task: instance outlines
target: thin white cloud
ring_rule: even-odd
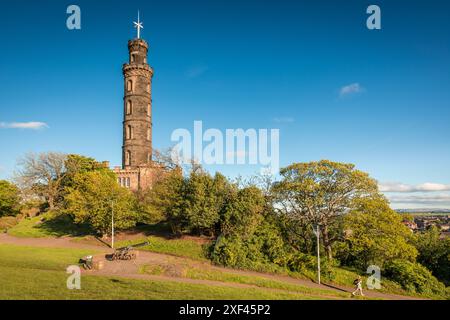
[[[359,93],[364,91],[364,88],[358,83],[353,83],[342,87],[339,92],[339,96],[342,97],[353,94]]]
[[[443,194],[435,194],[413,195],[404,195],[392,196],[388,198],[392,203],[415,204],[424,204],[432,206],[435,205],[446,206],[450,205],[450,194],[441,193]]]
[[[193,66],[187,69],[186,72],[186,76],[189,78],[195,78],[200,76],[205,73],[208,69],[208,67],[204,65],[196,65],[198,66]]]
[[[432,183],[429,182],[421,184],[415,185],[410,185],[401,183],[391,182],[387,182],[385,183],[380,183],[379,186],[381,192],[398,192],[402,193],[423,192],[449,191],[450,191],[450,184],[446,184]]]
[[[24,129],[37,130],[47,128],[49,127],[46,123],[42,122],[37,122],[34,121],[30,122],[9,122],[11,123],[4,122],[0,122],[0,128],[7,129]]]
[[[294,118],[290,117],[277,117],[273,119],[274,122],[279,123],[292,123],[296,120]]]

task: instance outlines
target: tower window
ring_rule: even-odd
[[[131,115],[132,113],[132,101],[128,100],[126,104],[126,113],[127,115]]]
[[[149,128],[147,128],[147,140],[150,141],[151,139],[151,129]]]
[[[151,106],[150,102],[147,106],[147,115],[150,116],[151,116]]]
[[[151,90],[150,86],[150,83],[148,83],[147,86],[147,90],[150,94],[150,88]]]
[[[130,177],[127,177],[126,180],[126,187],[129,188],[130,188]]]
[[[132,80],[128,80],[127,83],[127,91],[132,91],[133,87],[133,82]]]
[[[128,165],[128,167],[131,163],[131,153],[128,149],[128,151],[126,151],[125,160],[125,165]]]
[[[133,129],[131,125],[127,125],[126,134],[126,139],[133,139]]]

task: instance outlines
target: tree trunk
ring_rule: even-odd
[[[325,225],[322,229],[323,241],[326,254],[327,257],[330,261],[332,258],[332,252],[331,243],[329,238],[328,227]]]
[[[54,201],[53,197],[49,197],[48,200],[49,210],[53,210],[55,208]]]

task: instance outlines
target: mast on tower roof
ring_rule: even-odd
[[[133,22],[135,27],[137,30],[137,39],[140,39],[140,30],[144,28],[143,25],[143,24],[140,20],[140,13],[138,9],[138,20],[137,22]]]

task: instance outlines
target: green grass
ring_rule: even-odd
[[[0,267],[6,267],[31,269],[54,270],[65,270],[66,267],[70,265],[77,264],[79,259],[86,255],[98,253],[96,251],[90,250],[55,248],[45,248],[0,244]]]
[[[159,253],[188,258],[200,261],[209,261],[206,255],[205,245],[192,239],[178,238],[173,239],[166,236],[167,234],[163,226],[152,227],[150,230],[148,225],[144,231],[151,233],[155,233],[147,237],[131,241],[123,241],[116,243],[116,247],[139,243],[148,240],[151,245],[139,249]],[[14,236],[21,237],[45,237],[69,235],[76,236],[80,236],[76,239],[83,239],[82,236],[91,233],[86,227],[80,227],[67,220],[69,218],[51,213],[33,218],[24,219],[18,224],[8,229],[8,233]],[[359,275],[356,271],[349,268],[333,268],[333,281],[324,280],[329,283],[348,286],[352,286],[353,280]],[[254,269],[254,271],[287,275],[296,278],[306,278],[315,280],[316,275],[314,271],[308,271],[304,273],[292,272],[277,266],[264,265]],[[381,292],[386,293],[432,298],[436,297],[427,296],[410,293],[404,290],[397,283],[382,278],[382,287]]]
[[[20,221],[19,223],[8,230],[8,234],[18,237],[36,238],[45,237],[51,237],[72,236],[77,237],[92,234],[92,231],[87,226],[74,224],[69,216],[52,212],[46,212],[48,213],[31,218],[26,218]]]
[[[261,288],[235,288],[197,284],[190,284],[166,281],[155,281],[126,279],[118,277],[107,277],[88,275],[83,275],[81,279],[81,290],[69,290],[66,286],[66,281],[68,276],[65,272],[66,267],[77,262],[80,257],[90,252],[83,250],[27,247],[7,245],[0,245],[0,299],[316,299],[321,298],[305,294],[274,291]]]
[[[193,240],[187,239],[170,239],[160,236],[149,236],[146,238],[129,241],[121,241],[116,244],[117,247],[141,243],[145,241],[149,241],[150,245],[138,248],[142,250],[150,251],[158,253],[168,254],[181,257],[185,257],[201,261],[209,261],[206,256],[204,246],[200,243]]]

